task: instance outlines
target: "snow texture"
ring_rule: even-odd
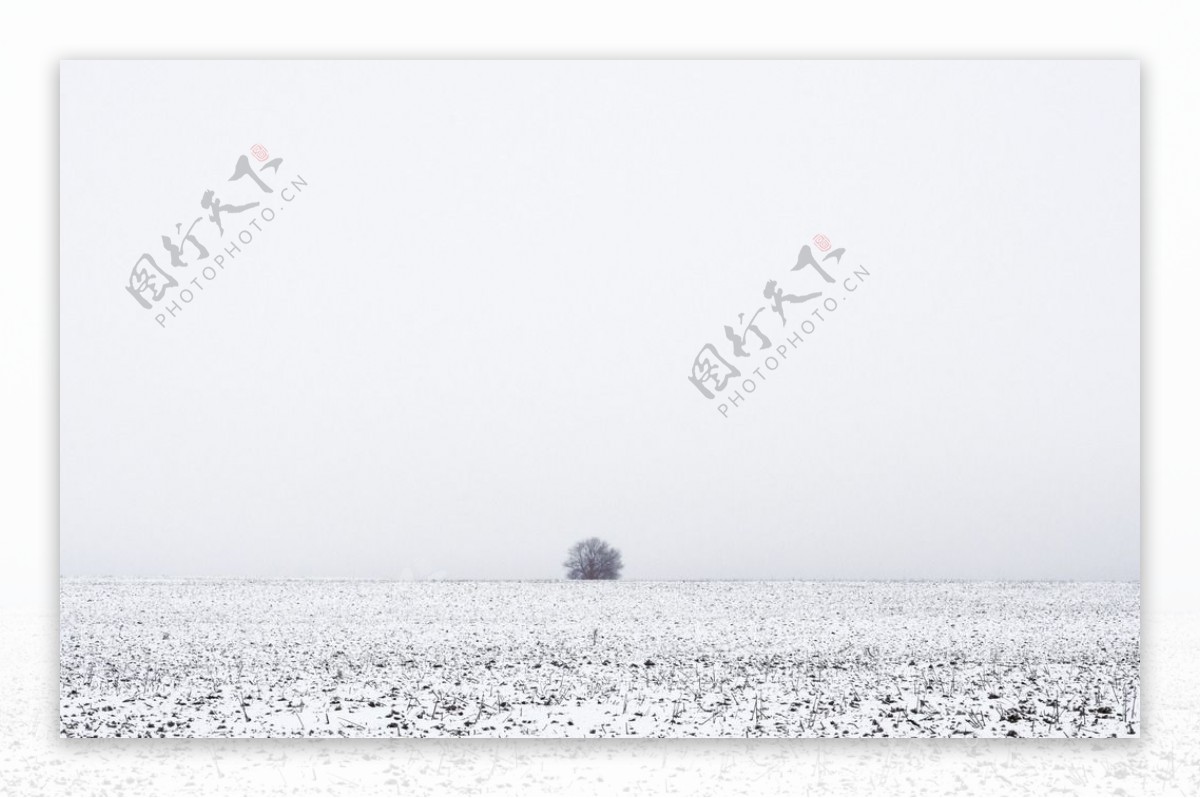
[[[67,737],[1001,737],[1106,738],[1139,735],[1139,587],[1136,583],[970,582],[431,582],[66,579],[61,586],[60,734]]]

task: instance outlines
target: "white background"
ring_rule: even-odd
[[[1007,3],[987,10],[962,4],[844,4],[804,8],[789,4],[443,4],[437,13],[398,4],[383,16],[346,2],[304,14],[292,6],[208,3],[168,7],[160,4],[26,5],[8,11],[2,37],[5,174],[2,197],[6,255],[0,303],[0,372],[4,379],[0,466],[0,525],[5,541],[0,563],[0,659],[7,709],[0,716],[0,792],[230,794],[271,792],[506,793],[658,792],[1015,793],[1052,787],[1077,794],[1200,792],[1195,723],[1200,666],[1195,656],[1196,544],[1197,435],[1196,318],[1198,100],[1197,11],[1181,4]],[[1142,62],[1143,136],[1143,574],[1146,708],[1144,740],[1083,748],[1066,743],[857,743],[853,744],[641,742],[615,745],[368,743],[345,745],[191,743],[166,746],[56,741],[57,404],[57,63],[60,58],[153,57],[1021,57],[1140,58]]]
[[[1139,63],[1112,61],[67,61],[61,66],[60,561],[62,575],[389,578],[424,561],[452,579],[554,578],[571,539],[599,534],[622,549],[628,579],[1136,579],[1139,541]],[[793,305],[785,328],[769,309],[756,318],[777,347],[794,331],[806,339],[784,361],[708,401],[683,377],[706,340],[750,377],[755,362],[732,355],[720,327],[761,307],[768,277],[790,293],[820,292],[835,308]],[[248,139],[263,142],[307,187],[244,239],[241,254],[222,254],[247,217],[226,211],[224,239],[201,218],[200,192],[215,185],[224,204],[271,199],[256,188],[221,181]],[[199,259],[176,273],[193,301],[144,311],[123,289],[130,265],[184,214],[225,265],[204,282]],[[848,253],[830,279],[848,280],[861,264],[873,276],[852,293],[788,268],[812,232],[824,232]]]

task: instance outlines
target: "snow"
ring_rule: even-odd
[[[1126,737],[1139,735],[1139,587],[1138,583],[960,582],[443,582],[64,579],[61,584],[60,732],[66,737],[504,737]]]

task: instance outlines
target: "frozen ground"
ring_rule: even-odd
[[[1110,737],[1139,735],[1139,588],[1136,583],[804,582],[409,582],[180,580],[63,580],[61,588],[60,731],[70,737],[345,736],[349,737],[488,736]]]

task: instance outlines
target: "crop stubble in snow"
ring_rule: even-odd
[[[1139,585],[1133,583],[823,582],[437,582],[64,579],[61,588],[61,734],[70,737],[341,736],[354,737],[473,736],[1126,737],[1139,733]]]

